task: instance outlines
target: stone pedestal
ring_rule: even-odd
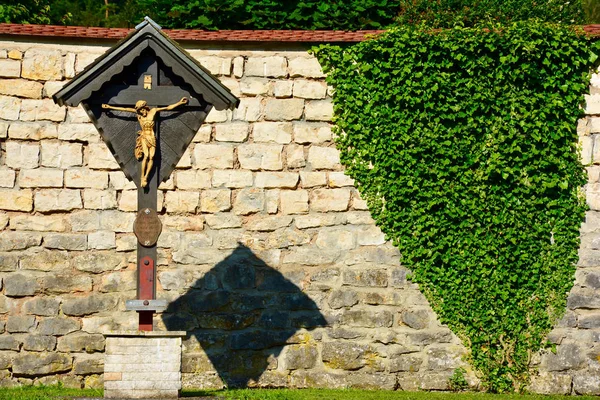
[[[156,398],[178,398],[181,388],[181,357],[182,337],[186,336],[186,332],[126,331],[105,333],[106,340],[104,374],[104,397],[125,399]]]

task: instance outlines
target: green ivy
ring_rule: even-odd
[[[535,22],[526,22],[507,25],[433,31],[424,26],[395,28],[380,37],[350,47],[324,46],[314,49],[335,89],[334,100],[337,143],[346,172],[353,178],[378,225],[402,252],[402,263],[413,271],[413,277],[438,315],[471,349],[470,358],[488,391],[503,392],[524,390],[528,380],[531,355],[545,345],[545,337],[565,309],[567,294],[572,287],[579,246],[579,230],[586,208],[581,189],[587,179],[578,155],[576,126],[589,82],[589,71],[596,57],[592,51],[595,45],[569,27]]]

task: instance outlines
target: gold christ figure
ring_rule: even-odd
[[[149,174],[153,166],[153,160],[156,149],[156,138],[154,133],[155,119],[158,112],[163,111],[169,111],[188,103],[188,99],[184,96],[179,102],[163,107],[150,108],[144,100],[137,101],[134,108],[120,107],[113,106],[106,104],[102,104],[102,108],[135,113],[141,128],[137,133],[136,144],[134,152],[136,159],[141,160],[142,162],[141,170],[142,174],[141,183],[141,187],[146,187]]]

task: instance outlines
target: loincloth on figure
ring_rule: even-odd
[[[156,147],[156,138],[152,132],[146,133],[143,131],[138,131],[137,133],[138,135],[136,139],[136,144],[134,154],[137,160],[141,160],[144,155],[143,149],[145,143],[145,147],[149,150]]]

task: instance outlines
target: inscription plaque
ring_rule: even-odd
[[[134,223],[133,230],[140,244],[145,247],[150,247],[155,245],[162,230],[162,224],[155,210],[150,208],[143,208],[138,213]]]

